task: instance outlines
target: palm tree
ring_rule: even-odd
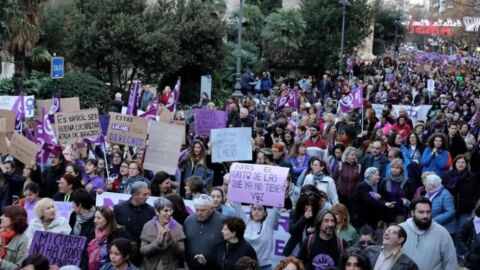
[[[19,92],[25,72],[25,58],[34,52],[35,46],[39,39],[41,34],[41,15],[40,8],[42,4],[49,0],[11,0],[11,5],[13,5],[14,15],[7,21],[7,31],[8,37],[3,45],[3,49],[6,50],[13,59],[15,66],[13,81],[15,91]]]
[[[305,34],[305,23],[299,11],[295,10],[279,10],[269,15],[266,19],[266,24],[262,31],[263,56],[274,62],[277,61],[287,60],[286,58],[293,56],[301,47],[303,38]]]

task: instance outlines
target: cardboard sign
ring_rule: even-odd
[[[157,115],[159,115],[160,121],[170,123],[173,118],[173,112],[172,112],[165,107],[164,105],[160,105],[158,111],[157,110]]]
[[[12,137],[9,150],[9,154],[10,154],[17,159],[23,163],[29,166],[35,164],[36,159],[36,155],[39,149],[39,145],[29,140],[22,135],[18,133],[14,133]]]
[[[285,198],[285,186],[287,179],[289,168],[274,166],[237,163],[233,163],[230,168],[230,182],[228,188],[228,200],[238,202],[263,205],[277,207],[283,207]]]
[[[212,153],[212,162],[242,161],[248,161],[252,160],[252,144],[251,140],[252,128],[225,128],[221,129],[211,129]]]
[[[169,174],[174,175],[177,168],[178,160],[182,142],[185,135],[185,127],[180,125],[161,122],[151,121],[149,129],[149,133],[155,136],[150,136],[148,148],[147,148],[145,153],[144,168],[155,172],[164,171]]]
[[[136,147],[142,147],[146,145],[146,140],[148,132],[148,119],[127,115],[110,112],[110,120],[107,132],[107,142],[114,144],[126,145]]]
[[[77,139],[84,138],[95,138],[101,135],[100,127],[98,109],[94,108],[95,109],[90,109],[77,111],[73,112],[65,112],[55,113],[55,133],[59,141],[64,142],[72,142]]]
[[[28,96],[24,96],[24,102],[25,116],[26,118],[30,118],[34,116],[35,108],[35,97],[32,95]],[[18,96],[0,96],[0,109],[2,109],[12,111],[13,108],[18,98]]]
[[[6,141],[6,119],[4,118],[0,118],[0,154],[6,154],[8,151]]]
[[[69,235],[62,234],[42,231],[36,231],[31,244],[29,252],[30,255],[37,253],[39,253],[46,257],[51,265],[56,265],[59,267],[66,265],[73,265],[80,266],[83,251],[87,240],[86,237]]]
[[[424,64],[423,68],[425,72],[430,72],[432,67],[430,64]]]
[[[75,112],[80,110],[80,105],[79,98],[77,97],[73,97],[71,98],[61,98],[60,101],[60,112]],[[39,112],[41,112],[43,107],[47,113],[48,113],[52,104],[52,99],[48,99],[46,100],[37,100],[37,107]]]
[[[15,122],[16,116],[14,112],[10,110],[4,110],[0,109],[0,118],[5,118],[6,120],[6,126],[4,130],[8,133],[13,132],[15,129]]]
[[[226,124],[227,115],[225,111],[221,111],[204,109],[198,109],[194,111],[195,123],[195,132],[197,136],[201,135],[208,136],[210,135],[210,130],[214,129],[225,128]]]

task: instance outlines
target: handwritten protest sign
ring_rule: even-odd
[[[136,147],[142,147],[146,145],[146,140],[148,132],[148,119],[127,115],[110,112],[110,120],[107,132],[107,141],[114,144],[126,145]]]
[[[21,134],[14,133],[11,141],[9,149],[9,153],[14,157],[26,165],[30,166],[35,163],[36,155],[39,149],[39,145],[29,140]]]
[[[59,141],[66,142],[72,142],[76,139],[83,138],[95,138],[99,136],[101,132],[100,127],[98,109],[94,108],[95,109],[90,109],[77,111],[73,112],[65,112],[55,113],[55,120],[56,124],[55,127],[56,135]]]
[[[166,122],[170,122],[173,118],[173,112],[172,112],[169,110],[163,105],[161,105],[160,107],[159,105],[159,110],[157,111],[157,115],[159,115],[160,121]]]
[[[8,149],[7,150],[6,139],[6,119],[4,118],[0,118],[0,153],[3,154],[7,153]]]
[[[228,199],[232,201],[239,202],[266,205],[266,206],[283,207],[285,195],[285,185],[289,169],[282,167],[264,165],[233,163],[230,168],[230,182],[228,188]]]
[[[86,237],[69,235],[62,234],[42,231],[36,231],[35,233],[30,247],[29,254],[33,254],[40,253],[46,257],[51,265],[56,265],[60,267],[67,265],[74,265],[79,266],[86,243]]]
[[[275,227],[272,235],[274,244],[271,252],[272,256],[272,264],[277,265],[279,261],[283,258],[283,250],[287,242],[290,237],[289,230],[289,212],[281,212],[278,221],[278,226]],[[96,207],[102,207],[100,206],[107,207],[113,209],[114,206],[124,201],[126,201],[132,196],[128,194],[113,193],[111,192],[105,192],[96,195]],[[188,214],[194,213],[194,206],[192,200],[184,200],[184,201]],[[153,207],[155,201],[158,197],[149,196],[147,203]],[[244,213],[248,214],[251,208],[247,206],[243,206]]]
[[[70,98],[61,98],[60,101],[60,112],[75,112],[80,110],[80,105],[79,98],[77,97],[72,97]],[[41,112],[43,107],[45,110],[45,112],[49,112],[52,103],[52,99],[48,99],[46,100],[37,100],[37,107],[39,112]]]
[[[252,160],[252,148],[251,135],[252,131],[251,128],[225,128],[221,129],[211,129],[212,153],[212,162],[240,161],[248,161]]]
[[[195,123],[195,132],[197,136],[199,135],[210,136],[210,129],[226,128],[226,122],[227,116],[225,111],[221,111],[204,109],[198,109],[194,111]]]
[[[4,110],[0,109],[0,118],[5,118],[6,120],[6,125],[4,130],[8,133],[13,132],[15,128],[15,120],[16,116],[14,112],[9,110]]]
[[[185,127],[181,125],[153,121],[150,123],[149,132],[150,134],[154,134],[157,136],[151,136],[149,140],[149,144],[145,154],[144,168],[154,171],[164,171],[170,174],[174,175],[177,167],[178,159],[182,142],[185,135]]]
[[[25,116],[26,118],[30,118],[34,116],[35,108],[35,97],[32,95],[28,96],[24,96],[24,102]],[[0,109],[9,110],[10,112],[13,108],[18,98],[18,96],[0,96]]]
[[[433,79],[429,79],[427,82],[427,89],[429,93],[433,93],[435,89],[435,81]]]

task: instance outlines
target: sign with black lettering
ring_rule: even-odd
[[[244,161],[252,161],[252,143],[251,138],[252,130],[249,126],[248,128],[233,128],[213,129],[211,130],[212,152],[212,162]]]
[[[55,113],[55,133],[59,141],[64,142],[73,142],[77,139],[88,138],[96,138],[101,135],[100,127],[98,109],[94,108],[95,109],[90,109],[82,110],[74,112],[63,112]]]
[[[80,266],[82,255],[86,242],[86,237],[80,236],[67,235],[56,233],[40,231],[36,231],[35,233],[30,247],[29,254],[39,253],[46,257],[51,265],[56,265],[59,267],[66,265],[73,265]]]
[[[126,145],[136,147],[142,147],[146,145],[146,141],[148,132],[148,119],[146,119],[129,115],[124,115],[110,112],[110,119],[107,132],[107,142],[114,144]]]
[[[228,188],[227,196],[230,201],[254,204],[259,204],[267,206],[280,207],[284,207],[285,193],[285,187],[289,170],[289,168],[275,166],[251,164],[233,163],[230,168],[229,178],[230,182]]]

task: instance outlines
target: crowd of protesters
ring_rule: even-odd
[[[222,109],[228,112],[227,127],[252,127],[253,160],[245,162],[290,168],[285,185],[284,208],[273,208],[258,204],[244,205],[228,200],[229,163],[213,163],[210,154],[212,145],[207,135],[189,137],[180,157],[177,175],[145,170],[142,164],[146,149],[134,149],[120,145],[109,145],[105,148],[89,145],[85,154],[79,144],[64,148],[64,153],[50,156],[46,165],[26,166],[7,156],[2,158],[0,180],[1,231],[0,269],[49,269],[49,262],[39,254],[27,254],[35,231],[46,231],[87,237],[87,243],[79,268],[88,270],[179,269],[257,269],[296,270],[359,269],[431,270],[480,269],[480,112],[480,64],[474,61],[447,63],[440,61],[419,62],[412,54],[404,54],[396,59],[386,56],[369,63],[351,63],[350,72],[340,79],[326,72],[318,82],[312,75],[298,81],[273,83],[268,71],[255,78],[249,70],[242,77],[242,91],[248,95],[242,98],[230,97]],[[290,237],[283,249],[283,259],[278,263],[273,260],[273,234],[282,212],[289,213],[288,230]],[[131,198],[111,208],[95,206],[95,196],[104,192],[130,193]],[[359,87],[364,88],[362,107],[343,113],[337,103]],[[418,119],[404,110],[397,112],[391,107],[396,104],[417,106],[432,105],[426,119]],[[73,213],[68,220],[57,215],[54,201],[73,202]],[[154,97],[145,86],[140,99],[142,109],[147,110]],[[221,109],[204,94],[198,106]],[[279,105],[279,99],[293,93],[296,102]],[[160,96],[160,103],[166,103],[172,90],[167,87]],[[188,213],[183,199],[193,200],[194,213]],[[426,90],[429,78],[435,80],[435,92]],[[26,208],[34,208],[34,216],[28,223]],[[384,104],[380,114],[371,107],[373,103]],[[146,204],[149,196],[158,197],[152,205]],[[417,67],[429,64],[428,70]]]

